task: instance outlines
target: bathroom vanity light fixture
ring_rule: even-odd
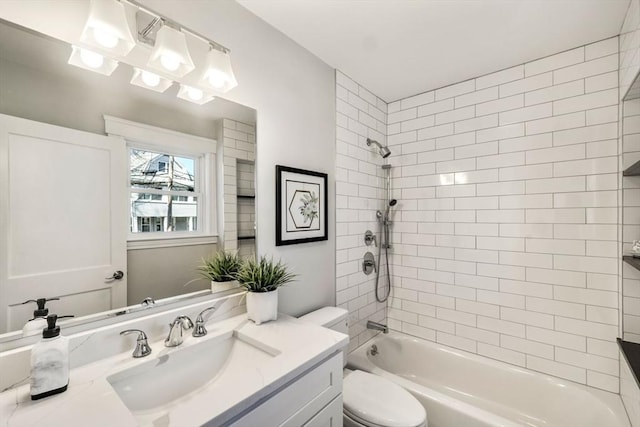
[[[219,45],[210,44],[210,49],[207,55],[203,74],[200,80],[200,85],[218,92],[224,93],[237,86],[237,82],[231,66],[229,50]]]
[[[124,6],[120,1],[114,0],[91,0],[90,5],[90,12],[80,38],[81,42],[89,46],[95,47],[118,55],[125,56],[134,48],[135,42],[128,25]]]
[[[173,83],[173,81],[160,76],[152,72],[135,67],[134,68],[134,73],[130,82],[131,84],[155,91],[161,93],[167,90]]]
[[[106,57],[99,53],[87,49],[72,45],[72,53],[68,61],[69,64],[104,75],[110,76],[117,67],[118,65],[118,61]]]
[[[225,93],[238,85],[232,69],[229,49],[167,18],[148,9],[136,0],[90,0],[89,14],[79,38],[73,44],[73,51],[68,63],[91,71],[110,76],[120,62],[131,65],[135,69],[130,83],[142,87],[159,92],[164,92],[175,82],[181,84],[178,97],[201,105],[214,99],[212,93]],[[134,39],[127,17],[135,27]]]
[[[148,66],[152,68],[177,78],[182,77],[193,70],[195,67],[187,46],[185,35],[178,29],[173,28],[163,21],[162,25],[157,32],[155,43],[148,62]]]
[[[181,84],[178,94],[177,93],[178,98],[200,105],[207,103],[216,98],[198,88],[192,86]]]

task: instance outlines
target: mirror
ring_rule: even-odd
[[[143,239],[129,240],[126,256],[126,307],[114,306],[108,297],[101,299],[95,296],[66,295],[54,285],[46,288],[46,294],[31,295],[29,299],[61,297],[60,301],[51,301],[48,306],[52,313],[73,314],[79,317],[66,322],[76,324],[152,308],[153,304],[141,304],[146,297],[154,298],[156,308],[165,303],[180,301],[183,297],[192,298],[210,294],[211,284],[196,271],[201,259],[222,248],[221,231],[225,228],[225,249],[237,249],[242,256],[255,254],[255,191],[254,178],[256,110],[218,97],[208,104],[200,106],[177,98],[175,85],[162,94],[131,85],[132,68],[123,63],[108,77],[66,64],[72,49],[67,43],[0,20],[0,113],[12,116],[105,136],[104,114],[151,126],[218,141],[217,169],[218,189],[224,188],[224,194],[210,195],[217,198],[218,240],[214,237],[157,242]],[[0,342],[21,337],[21,329],[36,308],[35,303],[22,306],[14,304],[10,319],[0,331]],[[244,143],[245,155],[224,154],[224,164],[220,147],[235,144],[234,138]],[[139,231],[149,231],[150,236],[163,227],[160,223],[152,225],[139,221]],[[47,207],[42,206],[42,221],[48,222]],[[174,228],[188,227],[187,222],[174,221]],[[173,200],[187,203],[189,197],[177,195]],[[156,196],[147,194],[149,201],[154,201]],[[183,172],[193,166],[183,165]],[[9,249],[0,251],[6,257]]]

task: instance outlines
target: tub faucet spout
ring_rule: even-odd
[[[368,321],[366,327],[367,325],[367,329],[378,330],[376,331],[381,331],[385,334],[389,333],[388,332],[388,328],[387,325],[371,321]]]

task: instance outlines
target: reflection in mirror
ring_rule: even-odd
[[[66,43],[0,20],[0,115],[13,116],[0,123],[0,130],[6,135],[11,126],[27,129],[23,134],[0,147],[10,160],[0,163],[0,196],[0,207],[7,216],[7,226],[1,225],[0,276],[0,341],[21,337],[21,329],[33,315],[35,304],[20,304],[28,299],[60,297],[46,304],[51,313],[81,316],[66,323],[76,324],[139,310],[156,309],[185,295],[196,297],[210,292],[210,283],[197,273],[201,260],[222,247],[223,239],[225,248],[247,255],[255,254],[255,191],[254,178],[256,110],[219,98],[202,106],[178,99],[176,84],[161,94],[129,83],[134,70],[123,63],[108,77],[67,65],[71,47]],[[174,143],[167,151],[148,148],[153,141],[106,136],[105,116],[113,116],[179,136],[215,142],[215,173],[204,186],[198,182],[198,158]],[[203,200],[212,201],[218,219],[209,231],[199,219]],[[98,179],[112,163],[120,163],[122,175],[112,176],[112,185]],[[95,140],[94,148],[103,143],[113,153],[103,159],[104,150],[76,149]],[[125,196],[110,205],[106,200],[115,187]],[[118,249],[111,239],[122,233],[124,245]],[[62,254],[65,245],[73,249],[66,259]],[[123,279],[113,279],[115,271],[124,271]],[[142,304],[146,297],[154,298],[155,304]],[[115,220],[103,212],[120,212]],[[9,189],[9,178],[21,185]],[[68,284],[75,279],[82,284],[74,288]],[[92,236],[91,245],[82,239]],[[89,214],[89,207],[99,213]],[[22,263],[17,270],[16,258]],[[218,195],[213,184],[217,180]]]

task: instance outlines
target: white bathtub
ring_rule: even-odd
[[[628,418],[618,395],[526,370],[500,362],[397,333],[379,335],[348,355],[348,367],[373,373],[388,378],[410,391],[423,405],[427,411],[429,427],[520,427],[525,426],[548,427],[629,427]],[[376,345],[378,353],[371,355],[372,345]]]

